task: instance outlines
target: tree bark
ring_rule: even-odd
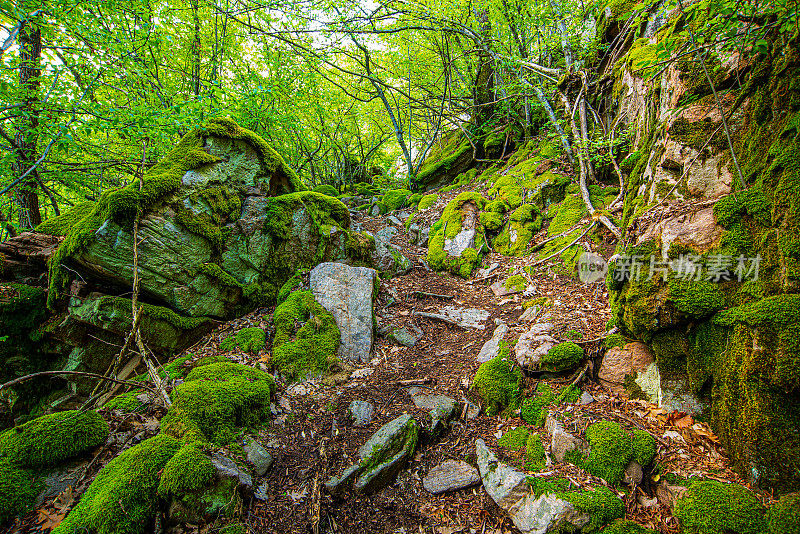
[[[41,71],[40,63],[42,47],[40,27],[29,20],[22,23],[19,35],[20,61],[19,70],[19,82],[21,93],[21,107],[18,115],[17,128],[15,139],[15,169],[17,176],[21,176],[35,164],[37,159],[36,152],[38,138],[40,77]],[[26,229],[33,228],[41,223],[41,217],[37,187],[39,179],[37,168],[17,186],[14,197],[19,209],[19,227]]]

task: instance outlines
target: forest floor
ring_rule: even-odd
[[[407,273],[382,281],[375,307],[382,328],[414,325],[425,333],[413,348],[397,344],[384,336],[376,336],[372,362],[333,380],[312,380],[291,384],[278,382],[273,423],[262,429],[258,439],[276,459],[273,468],[255,484],[267,482],[266,500],[250,498],[243,501],[242,518],[249,532],[282,533],[334,532],[341,533],[516,533],[512,524],[479,485],[438,495],[429,494],[421,483],[428,471],[446,459],[475,460],[475,440],[481,437],[500,459],[521,470],[524,452],[500,448],[496,444],[501,433],[526,423],[522,419],[481,416],[470,420],[463,411],[437,442],[420,444],[412,460],[391,485],[371,496],[347,491],[335,497],[328,494],[322,485],[330,476],[338,476],[355,458],[359,447],[382,425],[404,413],[426,417],[412,402],[407,380],[461,402],[479,400],[468,388],[479,366],[476,357],[483,344],[492,336],[497,319],[509,325],[508,341],[515,339],[530,326],[520,321],[523,300],[544,296],[553,301],[549,321],[554,324],[553,336],[563,341],[573,335],[592,360],[601,355],[602,339],[609,314],[605,284],[586,285],[543,266],[532,274],[527,293],[496,297],[488,285],[520,271],[526,259],[491,255],[483,264],[501,264],[487,280],[465,280],[453,275],[430,271],[424,261],[426,249],[411,245],[402,227],[394,239],[414,265]],[[711,478],[741,482],[729,468],[719,444],[707,426],[683,414],[667,414],[653,405],[613,393],[588,376],[580,386],[596,400],[587,405],[567,404],[553,409],[568,412],[569,427],[583,430],[593,422],[609,418],[629,429],[638,428],[648,430],[658,440],[658,469],[684,476],[698,474]],[[90,462],[75,466],[75,484],[18,522],[11,532],[50,532],[100,468],[130,439],[141,439],[158,431],[158,418],[164,414],[153,407],[149,413],[130,415],[107,412],[117,443],[103,448]],[[622,496],[627,506],[627,517],[664,534],[678,533],[677,521],[670,514],[670,494],[646,475],[645,484]],[[269,359],[269,346],[258,355],[221,351],[219,342],[242,327],[259,326],[269,331],[272,309],[262,309],[221,326],[186,352],[194,355],[184,365],[213,354],[223,354],[232,360],[264,368]],[[419,311],[434,313],[448,304],[485,310],[489,314],[481,328],[466,328],[414,314]],[[604,482],[567,463],[547,466],[546,471],[569,478],[578,487],[594,487]],[[376,408],[371,424],[359,428],[348,422],[347,408],[353,400],[368,401]],[[385,217],[362,217],[355,222],[371,232],[389,224]],[[569,375],[547,380],[556,391],[571,383],[576,376]],[[525,376],[523,392],[527,397],[534,391],[541,378]],[[213,528],[184,525],[169,532],[215,532]],[[438,201],[443,206],[458,190]]]

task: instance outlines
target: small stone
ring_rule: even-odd
[[[409,324],[408,326],[403,327],[393,330],[389,336],[392,340],[401,345],[409,347],[413,347],[424,335],[424,332],[413,324]]]
[[[270,468],[273,464],[274,461],[272,457],[263,446],[253,439],[248,437],[244,446],[243,449],[246,455],[247,460],[254,466],[254,470],[257,476],[263,476]]]
[[[472,420],[478,417],[481,411],[480,406],[476,404],[465,398],[464,401],[466,405],[466,419]]]
[[[580,405],[587,405],[592,403],[596,401],[595,400],[594,397],[590,394],[588,392],[584,391],[581,395],[579,402]]]
[[[388,221],[393,224],[393,225],[402,227],[403,226],[403,222],[397,217],[393,215],[389,215],[387,218]]]
[[[495,330],[491,339],[486,342],[481,349],[476,359],[478,363],[484,363],[496,357],[500,352],[500,345],[508,331],[508,326],[504,324],[499,324]]]
[[[433,394],[417,394],[411,396],[415,405],[421,409],[428,410],[432,420],[431,429],[434,434],[437,434],[443,430],[448,422],[455,414],[458,404],[454,399],[443,395]]]
[[[429,492],[435,494],[443,493],[448,491],[465,488],[478,483],[481,479],[478,470],[467,463],[462,461],[447,460],[433,468],[423,480],[423,487]]]
[[[367,426],[371,423],[374,412],[374,408],[373,405],[365,401],[356,400],[351,403],[348,409],[348,415],[352,418],[354,426]]]
[[[637,463],[638,462],[632,460],[625,468],[623,482],[628,485],[637,485],[641,483],[643,478],[643,471],[642,466]]]

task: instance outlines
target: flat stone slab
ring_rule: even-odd
[[[453,460],[449,459],[433,468],[423,480],[423,487],[431,493],[436,494],[442,493],[453,490],[461,489],[479,483],[481,479],[478,470],[466,462]]]
[[[464,328],[486,329],[484,323],[489,316],[489,312],[485,310],[476,308],[464,308],[450,305],[442,308],[441,313],[451,319]]]

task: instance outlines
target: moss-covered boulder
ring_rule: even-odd
[[[57,534],[70,534],[80,531],[94,532],[98,534],[136,534],[146,532],[151,521],[158,509],[158,497],[157,490],[159,483],[158,474],[181,447],[179,441],[164,434],[160,434],[125,451],[106,465],[97,475],[76,506],[53,532]]]
[[[4,458],[19,466],[36,468],[52,466],[79,455],[105,443],[109,433],[109,426],[102,416],[95,411],[80,412],[74,409],[43,416],[8,430],[0,435],[0,452]]]
[[[35,478],[32,472],[20,468],[4,458],[0,458],[0,525],[27,510],[33,503],[39,490],[35,482]]]
[[[264,372],[245,365],[229,362],[218,362],[194,368],[186,377],[185,381],[172,391],[173,404],[160,423],[162,432],[185,441],[209,442],[221,445],[229,443],[242,429],[259,427],[269,419],[271,398],[275,388],[273,377]]]
[[[677,500],[673,512],[686,534],[761,534],[767,532],[765,517],[765,508],[759,499],[750,490],[738,484],[727,484],[715,481],[704,481],[692,484]]]
[[[238,349],[244,352],[248,352],[257,354],[264,348],[266,341],[266,334],[263,329],[256,327],[250,327],[241,329],[234,334],[227,337],[220,343],[220,349],[226,351],[232,351]]]

